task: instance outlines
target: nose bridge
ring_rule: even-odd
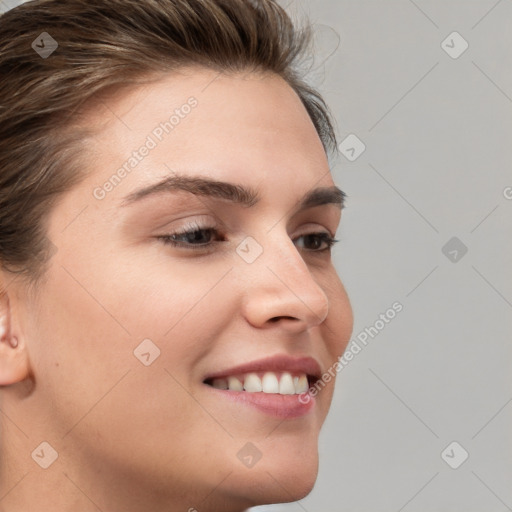
[[[247,291],[247,308],[246,313],[251,321],[260,325],[268,321],[274,322],[280,318],[294,319],[296,328],[305,329],[321,324],[326,318],[329,308],[329,303],[327,295],[315,279],[304,259],[286,232],[277,229],[265,234],[261,247],[262,252],[246,271],[252,273],[250,280],[252,284]]]

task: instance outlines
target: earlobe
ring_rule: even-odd
[[[29,367],[27,351],[22,339],[21,341],[13,334],[11,322],[12,314],[8,293],[4,290],[0,290],[0,386],[7,386],[23,380],[29,376]]]

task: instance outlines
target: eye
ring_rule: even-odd
[[[211,249],[216,243],[226,241],[215,226],[202,226],[196,223],[192,223],[187,225],[182,229],[170,234],[159,236],[157,238],[167,245],[188,250],[200,250]],[[304,240],[300,246],[301,249],[308,252],[326,252],[330,251],[334,244],[340,241],[335,239],[327,232],[317,232],[299,236],[294,240]]]
[[[329,233],[323,232],[319,232],[317,233],[313,233],[300,236],[298,239],[304,239],[306,245],[310,242],[314,247],[311,249],[304,249],[307,250],[319,252],[329,251],[339,240],[334,239]],[[324,245],[323,249],[318,247]]]
[[[174,233],[157,237],[159,239],[165,244],[186,249],[196,250],[197,249],[205,249],[206,247],[210,247],[214,244],[211,240],[213,233],[219,237],[219,230],[214,226],[201,226],[196,223],[190,223]]]

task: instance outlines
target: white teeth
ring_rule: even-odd
[[[262,381],[257,374],[253,373],[252,373],[245,375],[244,384],[244,390],[250,392],[261,392],[263,388],[262,387]]]
[[[231,376],[224,378],[216,378],[212,380],[211,384],[215,389],[234,391],[242,391],[254,393],[261,392],[272,394],[290,395],[303,393],[307,391],[309,387],[307,375],[303,374],[299,376],[294,376],[289,372],[278,373],[270,372],[265,372],[262,378],[256,373],[252,372],[245,375],[240,375],[239,377]]]
[[[264,393],[279,393],[279,383],[277,377],[274,373],[268,372],[264,374],[262,381],[262,389]]]
[[[306,375],[301,375],[298,381],[298,383],[295,390],[296,393],[303,393],[307,391],[308,389],[308,381]]]
[[[242,383],[238,378],[234,377],[228,377],[228,389],[234,391],[243,391],[243,387]]]
[[[291,394],[295,394],[295,388],[291,374],[287,372],[286,372],[282,374],[279,384],[279,393],[283,395]]]

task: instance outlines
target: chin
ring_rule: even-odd
[[[286,455],[279,457],[277,453],[272,459],[268,458],[264,463],[263,459],[249,471],[240,471],[232,481],[241,497],[247,498],[251,507],[261,505],[294,502],[306,497],[313,490],[318,474],[318,453],[316,449],[310,452],[307,457],[298,457],[301,450],[287,456]]]
[[[318,464],[305,468],[303,463],[298,464],[299,470],[289,471],[274,470],[271,474],[275,479],[272,488],[273,495],[271,503],[279,503],[294,502],[304,498],[313,490],[318,474]]]

